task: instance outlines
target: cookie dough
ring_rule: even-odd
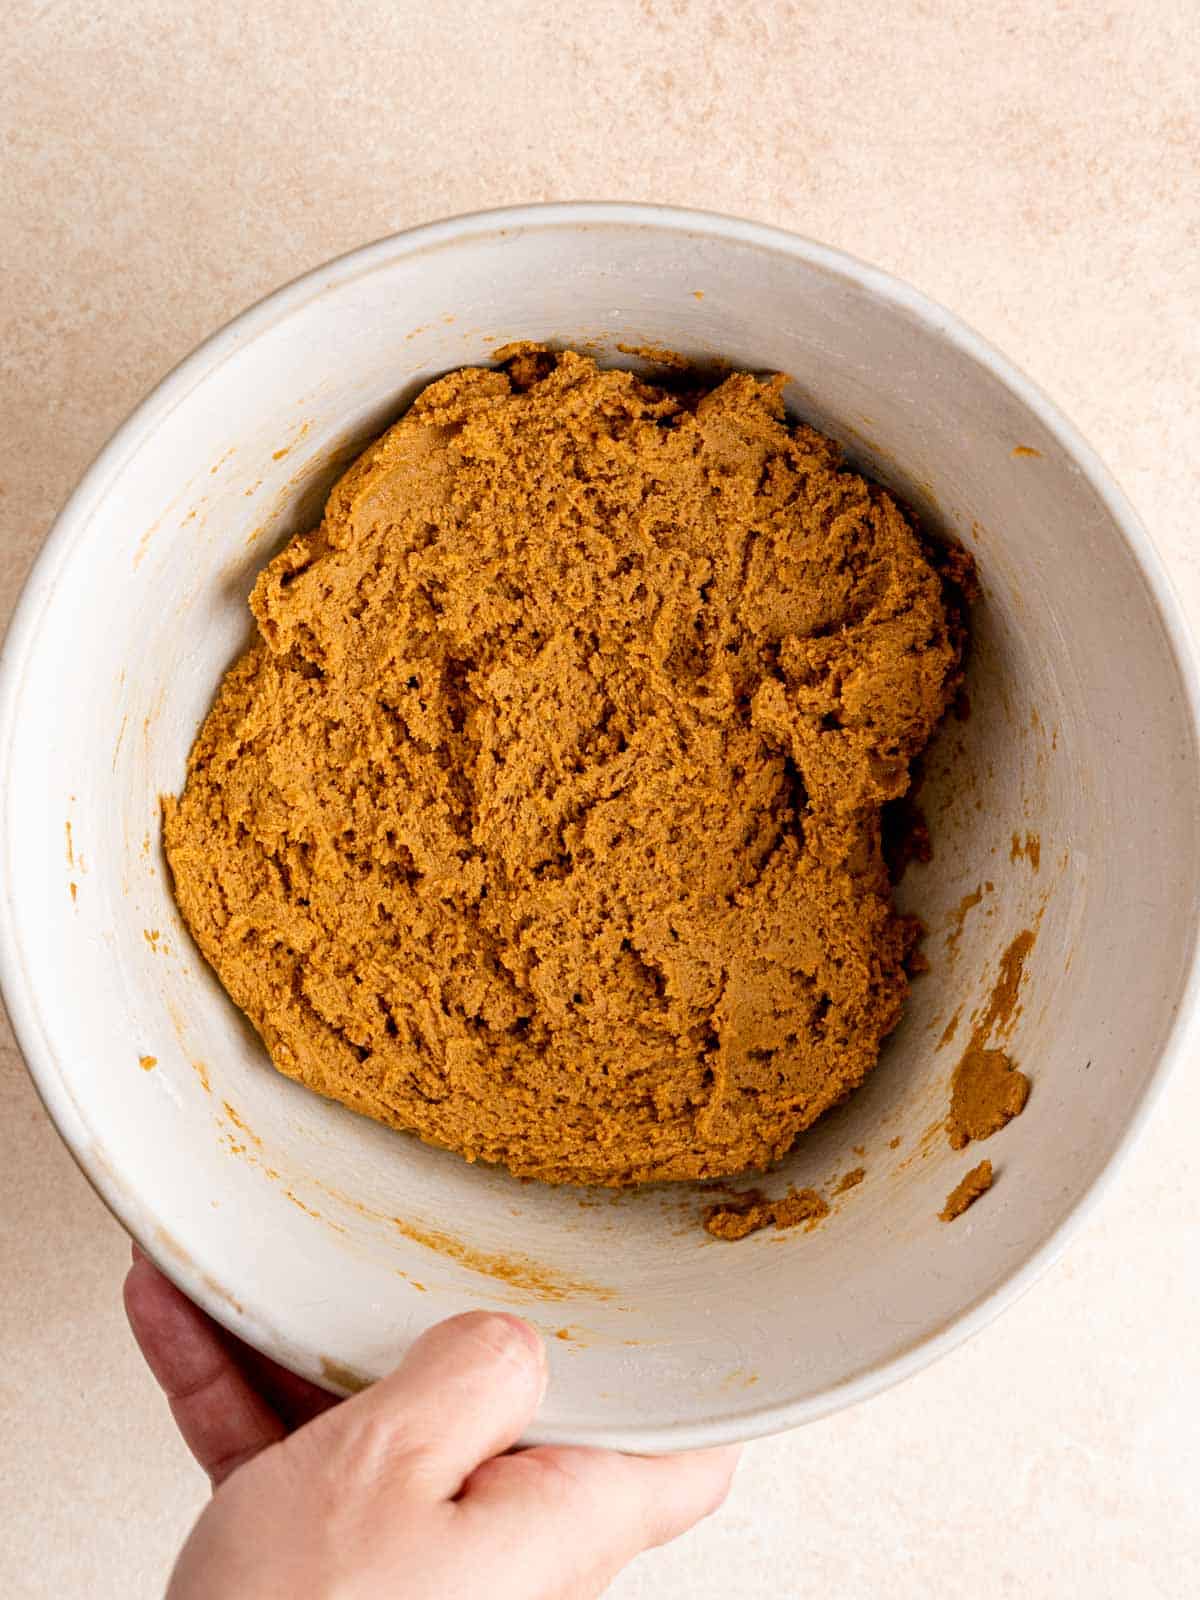
[[[943,1209],[938,1216],[944,1222],[954,1221],[990,1189],[994,1180],[992,1164],[990,1160],[985,1159],[969,1171],[948,1195]]]
[[[798,1133],[860,1084],[903,1009],[916,924],[896,914],[881,848],[880,807],[906,793],[910,768],[960,684],[961,626],[932,556],[889,496],[842,467],[833,442],[784,418],[780,380],[733,374],[708,392],[670,392],[576,354],[512,347],[497,369],[465,369],[433,382],[333,488],[320,527],[290,543],[259,576],[251,601],[258,637],[229,673],[192,751],[183,796],[165,803],[165,841],[178,903],[200,947],[282,1071],[354,1109],[440,1145],[539,1179],[610,1184],[729,1175],[782,1157]]]
[[[712,1237],[735,1243],[768,1225],[783,1230],[805,1222],[811,1230],[828,1215],[830,1208],[823,1196],[813,1188],[796,1189],[792,1186],[781,1200],[768,1200],[757,1191],[750,1191],[731,1202],[713,1206],[704,1213],[704,1227]]]
[[[1006,1040],[1019,1014],[1024,965],[1036,942],[1036,929],[1024,929],[1009,943],[1000,959],[998,972],[988,999],[977,1018],[971,1036],[953,1075],[947,1133],[952,1149],[963,1149],[970,1141],[988,1139],[1024,1110],[1030,1093],[1030,1080],[996,1041]]]

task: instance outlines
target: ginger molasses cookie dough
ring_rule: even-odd
[[[183,796],[166,804],[165,839],[179,905],[201,948],[283,1072],[359,1111],[464,1154],[546,1180],[614,1184],[732,1174],[780,1158],[801,1130],[860,1084],[902,1011],[914,925],[895,914],[880,844],[880,806],[896,797],[960,682],[961,625],[929,553],[890,497],[841,467],[834,443],[784,418],[779,381],[734,374],[707,393],[672,394],[574,353],[513,347],[499,370],[467,369],[435,381],[334,487],[319,528],[295,540],[262,572],[251,599],[259,637],[228,675],[192,751]]]

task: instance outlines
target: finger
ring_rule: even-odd
[[[719,1507],[726,1497],[740,1453],[735,1447],[659,1457],[640,1457],[576,1447],[540,1447],[485,1461],[467,1481],[459,1503],[461,1514],[490,1547],[512,1545],[528,1579],[524,1594],[559,1594],[568,1582],[578,1586],[568,1592],[595,1594],[640,1551],[673,1539]]]
[[[124,1299],[129,1323],[146,1362],[163,1390],[184,1441],[215,1487],[241,1464],[286,1435],[283,1423],[245,1378],[218,1327],[162,1275],[146,1257],[136,1258],[125,1280]]]
[[[472,1470],[485,1458],[514,1444],[533,1417],[545,1389],[545,1346],[533,1328],[517,1316],[473,1311],[446,1320],[420,1336],[395,1372],[321,1417],[296,1436],[326,1454],[335,1451],[347,1470],[383,1479],[403,1472],[409,1486],[434,1501],[452,1499]]]
[[[341,1398],[280,1365],[245,1343],[226,1334],[227,1341],[235,1353],[238,1363],[253,1387],[290,1430],[300,1427],[325,1411],[341,1403]]]
[[[253,1389],[260,1394],[289,1430],[300,1427],[317,1415],[341,1402],[340,1397],[282,1366],[225,1330],[219,1330],[220,1336],[234,1356]],[[131,1241],[131,1259],[135,1263],[149,1259],[135,1241]]]

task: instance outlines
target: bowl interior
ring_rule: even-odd
[[[759,1432],[815,1414],[916,1363],[1034,1260],[1095,1183],[1135,1118],[1183,998],[1197,921],[1199,772],[1185,673],[1144,560],[1134,553],[1103,484],[1052,416],[917,297],[815,247],[718,220],[593,207],[449,224],[372,248],[298,282],[233,325],[170,378],[117,438],[80,489],[38,571],[9,644],[2,728],[4,909],[10,1005],[47,1104],[97,1186],[165,1267],[230,1326],[301,1371],[345,1389],[378,1373],[431,1320],[479,1304],[519,1309],[550,1334],[554,1378],[537,1435],[658,1448]],[[930,966],[877,1070],[852,1101],[806,1136],[768,1184],[831,1187],[851,1168],[867,1173],[815,1231],[764,1232],[734,1246],[709,1239],[697,1223],[705,1197],[692,1185],[616,1195],[523,1184],[375,1126],[279,1077],[193,947],[172,905],[159,843],[158,795],[179,789],[188,748],[222,673],[250,637],[246,596],[259,567],[290,534],[314,523],[332,478],[429,378],[519,337],[583,344],[606,363],[656,364],[618,347],[664,346],[698,359],[788,373],[791,411],[842,441],[853,464],[896,490],[933,531],[957,536],[976,554],[985,596],[975,615],[968,720],[950,720],[932,753],[924,796],[936,853],[904,878],[900,899],[927,922]],[[970,1019],[993,990],[1003,952],[1024,929],[1034,932],[1010,1050],[1034,1084],[1027,1112],[986,1144],[955,1154],[938,1128]],[[998,1170],[993,1193],[951,1228],[937,1219],[948,1189],[984,1154]]]

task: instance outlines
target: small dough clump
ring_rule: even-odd
[[[947,1197],[943,1210],[939,1213],[940,1221],[953,1222],[991,1188],[994,1180],[992,1163],[987,1158],[969,1171]]]
[[[545,1180],[611,1184],[731,1175],[781,1158],[801,1131],[860,1084],[902,1012],[916,925],[895,912],[881,846],[880,807],[896,798],[960,683],[961,623],[933,557],[888,495],[842,467],[833,442],[784,418],[780,380],[733,374],[707,393],[672,393],[578,355],[514,346],[499,370],[463,369],[431,384],[333,488],[320,527],[294,540],[261,574],[251,599],[258,637],[230,672],[192,750],[184,793],[165,805],[165,840],[179,906],[199,945],[283,1072],[361,1112],[463,1154]]]
[[[754,1189],[736,1197],[732,1202],[713,1206],[704,1213],[704,1228],[715,1238],[736,1242],[767,1226],[784,1229],[806,1223],[810,1231],[828,1215],[831,1207],[816,1189],[791,1187],[781,1200],[768,1200]]]

